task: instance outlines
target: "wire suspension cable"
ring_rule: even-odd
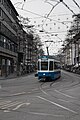
[[[74,0],[73,1],[77,6],[80,10],[80,7],[76,1]]]
[[[71,10],[67,4],[63,2],[62,3],[72,12],[75,16],[75,12],[74,14],[73,10]]]
[[[42,26],[43,28],[43,26],[46,21],[53,10],[60,2],[57,2],[52,8],[49,13],[48,13],[44,22]]]
[[[16,2],[18,3],[14,3],[14,6],[18,4],[22,4],[22,2]]]
[[[52,6],[54,5],[47,1],[44,2],[47,3],[51,5]]]
[[[53,10],[60,2],[57,2],[59,3],[55,4],[47,15],[46,19],[47,19]]]
[[[47,18],[49,20],[55,21],[59,23],[63,23],[62,24],[67,26],[65,23],[55,20],[52,19],[48,17],[48,18],[45,16],[43,16],[41,15],[28,10],[22,9],[18,7],[15,8],[22,10],[26,12],[28,12],[35,15],[43,18]]]

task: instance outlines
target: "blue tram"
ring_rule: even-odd
[[[39,81],[40,80],[54,80],[60,77],[61,75],[60,63],[57,59],[56,61],[53,56],[49,56],[45,55],[43,56],[39,56],[38,61],[38,71],[37,72]]]

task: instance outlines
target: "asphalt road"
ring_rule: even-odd
[[[34,74],[29,75],[24,77],[16,78],[14,79],[0,80],[0,120],[80,120],[80,75],[64,71],[62,71],[62,77],[54,81],[46,82],[39,82],[37,78],[35,78]]]

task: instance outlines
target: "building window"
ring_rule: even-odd
[[[10,41],[10,40],[2,35],[0,35],[0,46],[5,48],[6,49],[11,50],[9,51],[17,52],[17,46],[14,42]]]

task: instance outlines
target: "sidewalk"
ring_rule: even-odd
[[[1,77],[0,75],[0,80],[5,80],[10,79],[17,78],[29,75],[34,73],[36,72],[30,72],[32,73],[28,73],[21,75],[17,75],[17,73],[14,73],[7,76],[3,76]]]
[[[16,75],[18,74],[14,73],[7,76],[0,76],[0,80],[12,79],[13,78],[20,77]]]

